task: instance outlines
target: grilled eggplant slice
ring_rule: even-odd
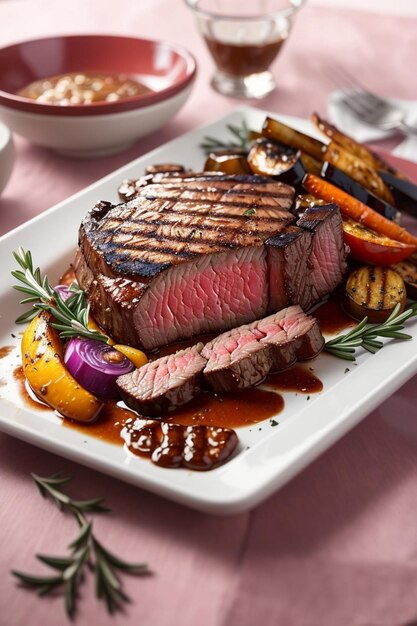
[[[262,135],[268,138],[305,153],[318,161],[322,161],[326,147],[324,143],[289,127],[281,122],[270,117],[266,117],[262,131]]]
[[[235,149],[222,150],[210,153],[204,165],[204,171],[212,171],[223,172],[229,174],[248,174],[252,173],[247,161],[246,152]]]
[[[417,184],[405,179],[400,179],[396,176],[387,172],[379,172],[380,176],[385,183],[389,186],[394,197],[397,206],[401,210],[417,218]]]
[[[345,173],[367,189],[386,202],[393,205],[394,201],[392,194],[377,172],[366,163],[356,156],[350,153],[332,141],[326,148],[323,161],[327,161]]]
[[[311,117],[312,120],[319,130],[333,142],[337,144],[353,155],[366,163],[372,168],[376,170],[383,170],[397,175],[403,178],[403,176],[396,170],[375,153],[370,150],[365,146],[343,133],[336,127],[320,117],[317,113],[313,113]]]
[[[362,320],[366,315],[370,323],[381,323],[387,319],[397,304],[400,303],[400,311],[404,310],[406,302],[406,290],[403,279],[397,272],[388,267],[363,266],[351,273],[347,281],[345,295],[343,302],[344,307],[347,313],[356,320]]]
[[[250,150],[247,159],[250,168],[253,173],[260,175],[274,177],[281,181],[291,185],[298,185],[307,173],[300,159],[300,152],[276,142],[263,138],[257,140]]]
[[[354,180],[344,172],[330,163],[325,161],[321,169],[321,177],[330,182],[372,208],[379,213],[392,221],[399,222],[400,212],[395,208],[383,200],[379,198],[367,189]]]

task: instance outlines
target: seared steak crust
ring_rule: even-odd
[[[137,181],[134,199],[126,204],[99,203],[87,216],[81,225],[75,271],[81,286],[86,290],[93,313],[101,325],[118,341],[150,349],[181,339],[209,332],[219,332],[250,322],[292,304],[300,304],[305,311],[340,283],[345,266],[341,218],[336,205],[308,209],[295,226],[295,218],[290,212],[294,190],[289,186],[261,176],[229,175],[214,173],[156,173]]]

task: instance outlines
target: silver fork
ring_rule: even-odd
[[[359,119],[367,124],[386,130],[397,130],[407,135],[412,134],[417,134],[417,127],[407,124],[405,120],[406,114],[402,108],[373,93],[368,90],[355,79],[344,69],[339,68],[333,68],[329,74],[333,82],[339,85],[343,83],[344,87],[339,87],[343,94],[342,101]]]

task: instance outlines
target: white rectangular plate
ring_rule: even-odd
[[[99,200],[118,201],[117,188],[122,179],[138,177],[149,163],[178,162],[197,170],[203,168],[204,156],[199,146],[205,134],[227,138],[226,123],[240,123],[244,118],[252,129],[260,128],[267,112],[248,107],[239,107],[223,118],[174,140],[125,166],[39,216],[0,239],[0,257],[2,261],[2,283],[0,289],[0,346],[13,345],[17,348],[9,357],[0,360],[0,429],[9,434],[163,496],[206,512],[221,514],[230,514],[246,510],[256,505],[284,484],[348,431],[373,409],[417,372],[417,353],[415,341],[392,342],[376,355],[360,354],[356,365],[349,365],[349,372],[345,371],[347,363],[323,353],[314,363],[315,372],[324,384],[323,392],[308,397],[302,394],[284,393],[285,408],[276,418],[280,425],[273,427],[270,420],[238,430],[240,442],[238,454],[225,465],[206,473],[159,468],[146,460],[127,454],[123,447],[110,444],[71,429],[62,427],[60,419],[51,412],[28,408],[17,392],[11,371],[19,364],[18,348],[20,327],[15,327],[14,320],[22,311],[18,293],[12,289],[13,280],[9,272],[16,267],[11,252],[21,246],[32,251],[35,262],[50,277],[52,284],[72,260],[77,242],[78,227],[86,212]],[[317,135],[309,121],[273,114],[299,130]],[[409,322],[408,330],[416,339],[417,323]]]

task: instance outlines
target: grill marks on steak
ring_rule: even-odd
[[[324,341],[316,320],[304,313],[297,304],[261,320],[245,325],[222,334],[204,346],[200,344],[152,362],[133,372],[120,377],[117,382],[121,394],[127,405],[144,415],[157,416],[176,407],[184,404],[200,393],[204,383],[216,393],[223,393],[251,387],[260,383],[270,371],[279,371],[287,368],[297,360],[306,360],[316,357],[323,347]]]
[[[222,180],[203,185],[198,181],[192,181],[178,185],[150,185],[142,190],[136,199],[126,205],[119,205],[108,211],[103,220],[88,223],[84,228],[87,237],[81,236],[84,254],[103,257],[99,262],[102,273],[109,275],[124,275],[146,281],[171,265],[175,265],[203,254],[211,254],[235,247],[262,245],[270,233],[280,233],[294,218],[289,211],[293,196],[293,188],[258,177],[248,177],[250,182]],[[249,207],[254,213],[245,215]]]
[[[259,176],[216,176],[195,176],[173,177],[173,183],[149,185],[140,191],[138,197],[128,204],[105,209],[104,217],[91,215],[84,220],[80,232],[80,258],[77,263],[81,269],[84,263],[94,274],[94,281],[88,281],[87,290],[93,313],[101,324],[119,340],[132,342],[148,349],[197,334],[220,331],[265,316],[269,306],[269,293],[267,255],[264,243],[269,236],[281,233],[295,218],[288,210],[293,199],[293,188]],[[81,277],[87,274],[85,270],[76,273]]]
[[[127,179],[122,182],[118,189],[119,196],[122,201],[128,202],[137,196],[144,187],[153,184],[178,184],[182,181],[187,184],[197,181],[201,184],[229,181],[246,182],[256,183],[265,178],[255,175],[230,175],[219,172],[159,172],[155,173],[150,173],[137,179]]]
[[[81,227],[77,277],[87,293],[96,318],[116,339],[149,349],[198,334],[221,331],[264,317],[268,313],[299,302],[306,311],[340,282],[345,267],[341,220],[335,205],[308,209],[297,225],[293,224],[295,217],[288,211],[293,197],[293,188],[264,177],[213,173],[161,173],[148,176],[135,189],[135,199],[125,205],[102,203],[87,216]]]

